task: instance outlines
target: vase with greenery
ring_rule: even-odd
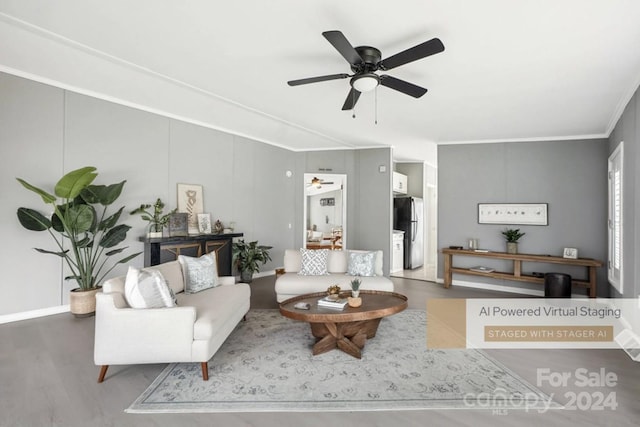
[[[505,237],[507,245],[507,253],[514,254],[518,253],[518,240],[527,233],[521,232],[520,233],[520,229],[506,229],[501,232],[504,237]]]
[[[253,274],[260,270],[260,266],[271,260],[269,253],[273,246],[258,245],[257,240],[246,244],[244,240],[240,240],[233,243],[232,251],[233,257],[233,262],[238,268],[241,274],[241,281],[244,283],[251,283]]]
[[[159,197],[154,205],[148,204],[142,204],[136,209],[130,212],[130,215],[134,215],[141,214],[142,219],[149,222],[148,233],[148,238],[155,238],[162,237],[163,228],[168,224],[171,215],[177,212],[177,208],[163,215],[164,204]],[[149,209],[153,207],[153,214]]]
[[[119,259],[113,258],[125,251],[127,247],[115,248],[125,240],[130,226],[118,223],[125,206],[108,215],[109,207],[118,199],[126,181],[110,185],[92,185],[98,174],[95,167],[84,167],[65,174],[55,185],[53,194],[32,185],[22,179],[16,178],[23,187],[39,195],[52,214],[48,217],[36,210],[30,208],[20,207],[17,212],[18,219],[22,226],[31,231],[46,231],[52,236],[56,247],[55,251],[36,248],[38,252],[57,256],[63,259],[70,273],[64,280],[75,280],[79,288],[71,290],[70,300],[72,313],[77,316],[90,315],[95,312],[95,293],[104,279],[117,265],[126,263],[140,254],[140,252]],[[87,293],[91,295],[88,302],[81,301],[79,293]],[[76,311],[74,301],[78,304]]]

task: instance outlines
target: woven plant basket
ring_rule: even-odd
[[[96,303],[95,294],[101,291],[101,287],[88,290],[84,290],[77,288],[70,291],[70,312],[76,317],[89,317],[95,315]]]

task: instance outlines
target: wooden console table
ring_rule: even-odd
[[[144,242],[144,266],[146,267],[177,259],[179,254],[197,257],[215,251],[217,256],[218,270],[219,276],[227,276],[232,274],[232,242],[234,237],[243,237],[243,233],[226,233],[222,234],[212,234],[170,237],[154,238],[140,237],[140,241]]]
[[[587,267],[587,280],[572,279],[572,285],[587,288],[591,298],[596,297],[596,276],[597,268],[602,266],[602,262],[594,259],[584,258],[572,259],[547,255],[521,254],[512,254],[501,252],[478,252],[473,250],[455,249],[446,248],[441,250],[444,255],[444,287],[449,288],[452,282],[452,273],[480,276],[506,280],[527,282],[544,284],[544,278],[530,275],[522,274],[522,262],[536,262]],[[487,272],[481,272],[472,270],[465,268],[453,267],[453,255],[487,258],[492,259],[510,260],[513,261],[513,272],[501,272],[497,271]]]

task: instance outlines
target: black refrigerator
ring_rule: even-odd
[[[404,231],[404,269],[415,269],[424,265],[424,227],[423,223],[424,209],[424,203],[421,198],[413,197],[398,197],[394,199],[394,229]]]

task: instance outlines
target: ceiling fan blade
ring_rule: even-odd
[[[346,38],[341,31],[327,31],[322,33],[322,34],[334,47],[346,60],[348,63],[354,66],[359,65],[363,63],[362,59],[358,53]]]
[[[437,37],[415,46],[390,57],[383,60],[379,63],[379,67],[385,70],[390,70],[399,66],[412,62],[443,51],[445,49],[443,44]]]
[[[343,73],[341,74],[337,74],[321,76],[289,81],[287,82],[289,86],[294,86],[325,81],[331,80],[342,79],[350,77],[348,74]]]
[[[419,98],[427,92],[427,89],[421,87],[405,81],[386,75],[380,75],[380,84],[395,90],[411,96],[415,98]]]
[[[350,110],[354,108],[360,96],[361,92],[358,91],[352,88],[351,89],[348,95],[342,108],[342,110]]]

